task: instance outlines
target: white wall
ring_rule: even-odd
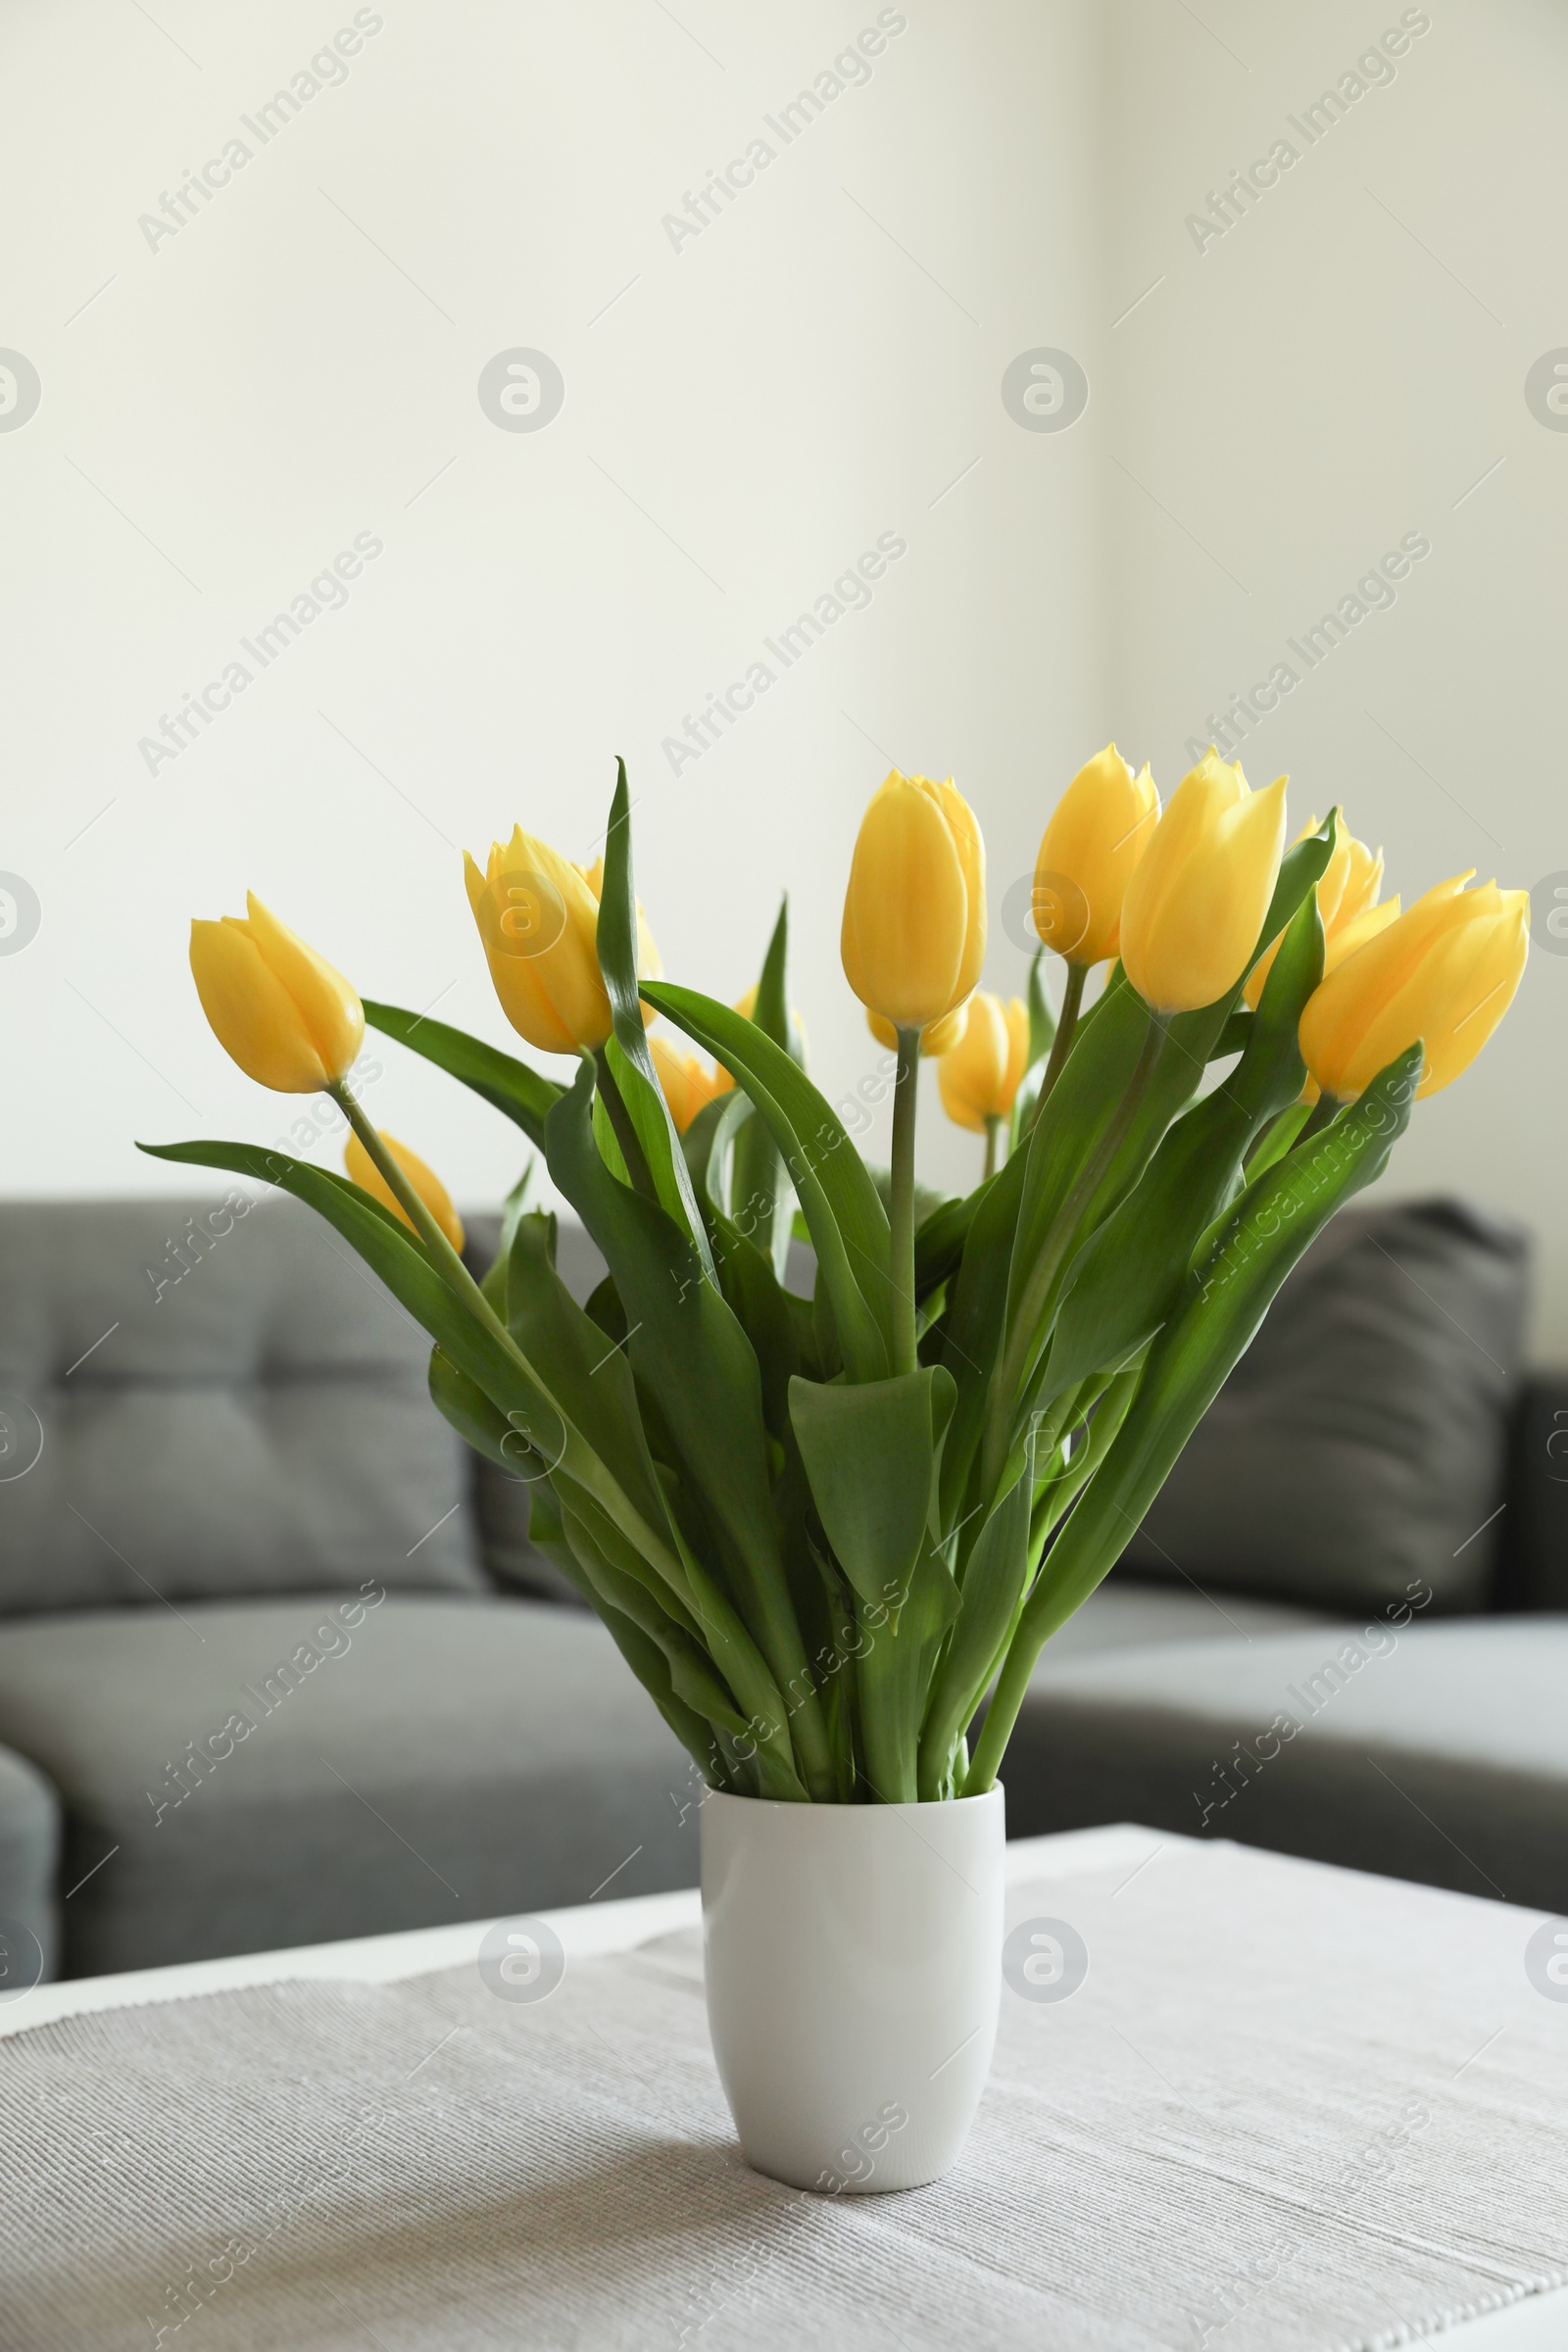
[[[670,974],[732,1000],[754,978],[782,888],[792,893],[795,984],[822,1084],[837,1094],[879,1058],[838,966],[841,895],[859,809],[892,761],[957,777],[981,813],[999,885],[1027,867],[1055,783],[1107,730],[1087,437],[1020,432],[1001,407],[1001,371],[1022,346],[1082,344],[1099,310],[1092,22],[1077,11],[916,0],[869,71],[788,146],[762,124],[878,18],[877,0],[818,0],[778,13],[702,0],[521,8],[387,0],[341,85],[322,89],[265,146],[241,123],[355,16],[341,0],[247,8],[84,1],[6,14],[0,69],[14,104],[0,165],[14,233],[1,341],[33,361],[44,394],[31,421],[1,438],[7,835],[0,860],[38,892],[42,928],[0,967],[0,1038],[11,1106],[0,1187],[14,1194],[172,1189],[130,1139],[280,1134],[292,1109],[245,1082],[205,1029],[185,966],[187,916],[239,910],[252,886],[363,988],[515,1044],[494,1003],[462,887],[460,855],[521,821],[578,858],[594,855],[621,751],[633,776],[639,886]],[[374,1114],[439,1165],[460,1200],[493,1200],[516,1172],[515,1133],[458,1088],[390,1048]],[[661,743],[886,532],[908,553],[716,746],[673,776]],[[498,430],[475,394],[484,364],[516,346],[546,351],[564,374],[564,410],[540,432]],[[239,648],[363,532],[383,543],[349,592],[265,670]],[[256,675],[200,739],[151,773],[137,743],[237,656]],[[760,134],[777,153],[729,212],[675,249],[662,218]],[[137,219],[237,133],[255,152],[198,216],[152,247]],[[933,1098],[925,1123],[928,1169],[966,1182],[977,1144],[944,1125]],[[1021,986],[1025,956],[999,939],[991,983]]]
[[[1386,848],[1391,885],[1410,898],[1465,866],[1526,888],[1568,868],[1561,680],[1568,554],[1568,432],[1547,429],[1525,405],[1525,374],[1541,354],[1568,345],[1568,23],[1543,0],[1430,0],[1429,28],[1313,147],[1288,124],[1407,13],[1384,0],[1319,0],[1309,12],[1232,0],[1184,9],[1114,0],[1106,22],[1117,99],[1114,165],[1108,175],[1113,312],[1164,278],[1114,333],[1096,423],[1116,556],[1113,696],[1127,739],[1166,781],[1182,770],[1185,739],[1283,658],[1300,676],[1239,753],[1253,782],[1289,770],[1296,817],[1342,799],[1355,831]],[[1568,1231],[1561,1208],[1568,961],[1539,917],[1521,996],[1485,1055],[1464,1079],[1421,1107],[1385,1183],[1402,1193],[1453,1187],[1526,1217],[1541,1238],[1544,1280],[1536,1344],[1544,1354],[1568,1353]],[[1314,671],[1287,649],[1409,531],[1426,534],[1432,551]],[[1198,242],[1185,218],[1283,134],[1299,157],[1226,234]]]
[[[186,917],[237,909],[253,886],[364,988],[507,1040],[462,894],[458,853],[521,820],[578,858],[594,854],[619,750],[631,764],[640,888],[670,973],[729,999],[751,981],[782,887],[793,897],[796,987],[821,1083],[836,1096],[877,1061],[837,963],[838,907],[858,810],[890,761],[956,776],[983,818],[999,906],[1067,773],[1111,733],[1171,788],[1189,736],[1410,530],[1433,552],[1242,749],[1254,780],[1289,768],[1297,816],[1341,798],[1408,896],[1468,863],[1529,885],[1567,867],[1557,720],[1568,442],[1526,409],[1525,370],[1567,338],[1562,140],[1568,35],[1547,0],[1433,0],[1430,28],[1314,150],[1285,124],[1401,17],[1399,7],[1105,0],[1102,7],[912,0],[873,70],[788,146],[764,124],[878,17],[868,0],[762,12],[718,0],[506,8],[389,0],[348,69],[266,145],[242,126],[355,13],[289,0],[269,10],[66,0],[0,16],[10,269],[0,337],[39,370],[38,413],[1,440],[4,865],[38,894],[38,936],[0,961],[0,1043],[11,1108],[0,1187],[13,1194],[170,1189],[130,1138],[280,1134],[286,1112],[233,1071],[203,1025],[185,967]],[[1568,1346],[1568,1261],[1559,1215],[1561,956],[1537,954],[1518,1007],[1475,1073],[1422,1110],[1393,1179],[1404,1191],[1458,1185],[1529,1217],[1547,1250],[1542,1348]],[[661,743],[886,531],[908,553],[716,746],[673,776]],[[515,1171],[512,1132],[460,1091],[389,1049],[374,1111],[441,1166],[461,1200],[492,1200]],[[196,742],[151,774],[137,744],[364,531],[384,552]],[[1072,352],[1093,389],[1070,431],[1022,431],[999,396],[1007,363],[1037,346]],[[542,432],[498,430],[475,393],[485,363],[515,346],[543,349],[564,371],[565,405]],[[1238,225],[1198,252],[1185,217],[1283,132],[1302,158]],[[760,134],[778,152],[723,217],[674,250],[662,218]],[[152,250],[137,219],[239,132],[255,153],[196,218]],[[961,1183],[976,1153],[927,1102],[925,1171]],[[1018,987],[1026,957],[997,927],[988,984]]]

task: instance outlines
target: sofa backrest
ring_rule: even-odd
[[[1530,1250],[1524,1230],[1464,1200],[1359,1201],[1336,1217],[1286,1281],[1261,1329],[1200,1425],[1122,1558],[1138,1574],[1241,1590],[1332,1609],[1396,1608],[1408,1603],[1435,1611],[1483,1609],[1492,1602],[1507,1496],[1511,1435],[1520,1390]]]
[[[323,1221],[278,1194],[221,1200],[0,1202],[0,1615],[380,1585],[479,1592],[488,1589],[479,1558],[467,1453],[427,1396],[428,1340]]]

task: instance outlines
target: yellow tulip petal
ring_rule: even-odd
[[[1213,1004],[1235,986],[1250,961],[1267,911],[1284,850],[1285,777],[1257,793],[1250,791],[1239,765],[1229,765],[1211,752],[1179,785],[1128,885],[1122,907],[1119,947],[1126,973],[1150,1006],[1164,1014]]]
[[[959,968],[949,1009],[954,1009],[970,996],[977,985],[984,962],[988,931],[984,842],[972,810],[950,777],[941,783],[920,779],[936,797],[949,825],[957,853],[967,895],[967,922]]]
[[[1011,1047],[1007,1017],[998,997],[979,990],[968,1001],[966,1023],[961,1038],[938,1062],[939,1091],[948,1116],[964,1128],[982,1130],[988,1118],[1004,1116]]]
[[[189,959],[202,1008],[220,1045],[251,1079],[274,1091],[311,1094],[326,1086],[331,1075],[295,1001],[266,962],[246,921],[226,917],[220,921],[192,920]]]
[[[363,1046],[365,1023],[362,1002],[348,980],[272,913],[253,893],[246,893],[250,933],[267,965],[292,998],[331,1078],[346,1075]]]
[[[963,1034],[970,1000],[954,1011],[929,1024],[921,1031],[918,1050],[920,1058],[938,1058],[951,1052]],[[896,1050],[898,1033],[894,1025],[875,1012],[867,1010],[867,1025],[872,1035],[889,1050]]]
[[[893,770],[873,796],[862,818],[853,858],[841,931],[841,949],[846,975],[862,1004],[899,1027],[922,1029],[954,1008],[966,992],[960,984],[974,954],[976,930],[983,956],[983,912],[971,913],[966,870],[975,871],[979,858],[977,830],[965,830],[962,845],[956,839],[936,787]]]
[[[1466,892],[1467,874],[1440,884],[1398,916],[1368,935],[1328,974],[1303,1010],[1299,1033],[1301,1055],[1324,1093],[1342,1101],[1354,1100],[1387,1064],[1420,1038],[1425,1057],[1418,1095],[1424,1097],[1450,1083],[1475,1057],[1512,1001],[1528,953],[1528,893],[1498,891],[1494,883]]]
[[[1059,801],[1043,837],[1037,859],[1032,905],[1033,924],[1045,944],[1071,962],[1090,966],[1113,954],[1125,890],[1159,818],[1159,800],[1147,763],[1137,777],[1113,742],[1078,770]]]
[[[540,1051],[564,1054],[598,1050],[610,1034],[612,1019],[597,957],[598,902],[583,871],[517,825],[508,845],[493,844],[482,882],[471,859],[465,860],[467,890],[497,996],[511,1024]]]

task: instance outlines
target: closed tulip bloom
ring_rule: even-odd
[[[710,1069],[696,1054],[675,1046],[660,1034],[650,1036],[649,1047],[668,1109],[678,1133],[684,1134],[702,1109],[732,1082],[727,1072]]]
[[[498,999],[511,1025],[538,1051],[566,1054],[599,1050],[612,1032],[612,1014],[597,956],[598,899],[581,869],[518,826],[506,846],[493,843],[484,875],[466,853],[466,884]]]
[[[1038,856],[1032,902],[1033,924],[1045,944],[1070,962],[1088,966],[1116,954],[1119,921],[1126,888],[1159,819],[1159,800],[1147,763],[1137,776],[1113,743],[1081,767],[1068,786],[1047,827]]]
[[[843,916],[841,950],[845,973],[863,1005],[900,1029],[923,1030],[962,1004],[977,984],[986,943],[984,848],[972,812],[951,782],[905,775],[894,769],[875,793],[863,816],[854,854]]]
[[[412,1149],[385,1131],[378,1131],[381,1141],[455,1250],[462,1252],[466,1232],[446,1190],[432,1170]],[[412,1220],[374,1165],[359,1137],[351,1132],[345,1146],[345,1168],[351,1180],[415,1231]]]
[[[1026,1063],[1029,1031],[1027,1010],[1016,997],[1005,1005],[993,994],[980,990],[970,999],[962,1037],[939,1061],[938,1084],[945,1110],[957,1125],[982,1132],[988,1121],[1009,1115]]]
[[[1358,948],[1326,976],[1303,1009],[1298,1035],[1302,1058],[1323,1093],[1340,1101],[1354,1101],[1386,1065],[1419,1039],[1425,1048],[1418,1099],[1436,1093],[1462,1073],[1494,1030],[1515,994],[1526,961],[1529,928],[1529,893],[1498,890],[1494,883],[1467,892],[1468,872],[1439,885]]]
[[[247,894],[247,917],[192,921],[189,960],[203,1009],[220,1043],[248,1076],[275,1091],[310,1094],[346,1076],[363,1043],[366,1016],[351,983],[274,916],[253,894]]]
[[[1249,963],[1267,911],[1284,852],[1285,777],[1255,794],[1249,788],[1240,766],[1222,761],[1212,748],[1177,787],[1126,889],[1122,909],[1119,947],[1122,963],[1135,988],[1153,1010],[1164,1015],[1209,1005],[1232,990]]]
[[[1367,912],[1376,908],[1385,869],[1382,849],[1374,853],[1345,829],[1338,825],[1335,847],[1316,890],[1318,908],[1325,932],[1326,971],[1348,951],[1333,956],[1336,941]],[[1264,952],[1246,982],[1245,1001],[1255,1009],[1282,940],[1276,939]],[[1298,844],[1318,831],[1321,820],[1314,814],[1297,838]]]

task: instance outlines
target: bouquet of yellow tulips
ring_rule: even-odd
[[[975,817],[953,784],[892,772],[868,804],[852,863],[841,933],[845,974],[896,1055],[891,1170],[873,1174],[812,1083],[788,1000],[782,914],[754,994],[738,1010],[660,977],[634,890],[625,768],[620,769],[602,865],[582,870],[519,830],[467,872],[468,895],[502,1009],[534,1049],[581,1057],[569,1088],[453,1027],[359,997],[347,981],[253,899],[247,919],[193,925],[192,965],[207,1017],[235,1061],[267,1087],[332,1094],[354,1128],[346,1178],[248,1145],[194,1143],[160,1152],[280,1185],[324,1215],[430,1334],[433,1400],[467,1441],[530,1488],[532,1533],[605,1622],[631,1668],[711,1785],[744,1795],[813,1802],[936,1801],[989,1790],[1042,1644],[1107,1574],[1294,1264],[1341,1202],[1379,1174],[1416,1101],[1456,1077],[1502,1017],[1526,959],[1527,894],[1446,882],[1405,911],[1380,898],[1383,864],[1329,816],[1286,848],[1284,779],[1257,793],[1210,751],[1166,807],[1110,746],[1074,778],[1044,834],[1033,899],[1037,932],[1066,966],[1058,1020],[1048,1014],[1036,956],[1028,1009],[976,993],[986,947],[985,854]],[[346,1083],[368,1020],[476,1091],[522,1130],[602,1252],[610,1273],[583,1308],[555,1272],[555,1219],[511,1199],[496,1262],[477,1284],[461,1259],[462,1231],[432,1171],[370,1124]],[[967,1198],[935,1200],[914,1183],[916,1067],[934,1051],[949,1113],[988,1136],[987,1174]],[[801,1229],[815,1251],[812,1296],[785,1287],[788,1242]],[[658,1013],[714,1061],[647,1036]]]

